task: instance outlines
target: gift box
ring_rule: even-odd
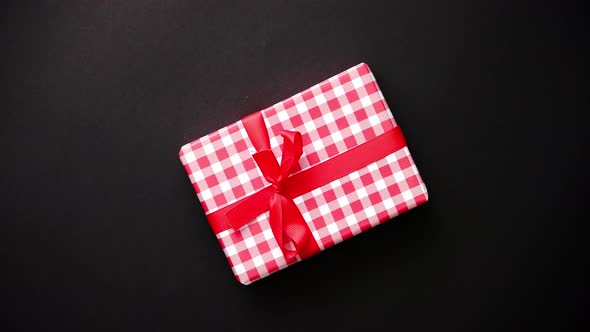
[[[388,220],[427,201],[427,191],[408,149],[402,133],[394,119],[371,71],[366,64],[361,63],[287,99],[185,145],[180,149],[179,156],[200,201],[201,205],[238,281],[244,284],[248,284],[295,263]]]

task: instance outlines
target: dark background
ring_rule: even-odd
[[[1,87],[0,146],[1,229],[3,329],[31,330],[128,331],[224,330],[253,331],[362,330],[380,328],[393,331],[553,329],[588,328],[587,234],[587,173],[589,97],[585,25],[586,15],[576,3],[492,1],[291,1],[261,1],[238,3],[218,1],[126,1],[68,1],[3,3],[0,26]],[[179,146],[293,94],[360,62],[369,63],[405,135],[431,195],[426,204],[307,261],[247,287],[236,282],[177,157]]]

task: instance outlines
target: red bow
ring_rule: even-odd
[[[302,154],[302,138],[299,132],[282,130],[280,134],[284,139],[282,150],[282,156],[280,166],[271,149],[263,149],[252,155],[254,159],[266,180],[270,183],[274,189],[269,201],[269,221],[273,234],[285,257],[289,261],[294,260],[298,254],[303,258],[308,257],[320,251],[300,211],[291,197],[287,195],[284,189],[285,183]],[[231,225],[233,229],[238,229],[245,223],[235,218]],[[293,245],[294,250],[287,247],[289,242]]]

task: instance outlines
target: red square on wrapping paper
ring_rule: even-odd
[[[287,109],[291,108],[295,106],[295,104],[292,98],[288,98],[290,99],[285,100],[283,103],[284,108]]]
[[[409,161],[408,157],[403,157],[398,160],[398,163],[400,167],[402,170],[407,168],[411,166],[411,162]]]
[[[374,179],[372,177],[370,173],[366,174],[365,174],[360,177],[363,184],[363,185],[367,186],[373,183],[374,183]]]
[[[325,93],[331,91],[333,88],[330,82],[329,81],[323,82],[325,83],[320,84],[320,88],[323,93]]]
[[[227,200],[223,194],[219,194],[214,196],[214,200],[217,205],[222,205],[226,203],[227,201]]]
[[[251,259],[252,258],[250,253],[248,249],[247,249],[240,251],[238,254],[241,260],[243,261],[247,261]]]
[[[368,95],[370,95],[378,91],[377,85],[373,82],[370,82],[365,85],[365,90]]]
[[[295,197],[289,197],[298,210],[319,248],[323,250],[358,233],[369,229],[427,201],[428,197],[425,186],[406,147],[390,151],[389,155],[382,155],[368,164],[350,169],[344,164],[330,162],[334,157],[351,162],[359,158],[342,157],[351,151],[396,129],[397,125],[368,66],[360,64],[259,112],[269,138],[268,144],[279,165],[282,159],[284,139],[278,135],[283,129],[300,131],[302,139],[302,156],[293,168],[293,175],[309,171],[324,164],[329,165],[324,174],[336,173],[339,177]],[[206,216],[214,227],[216,235],[239,282],[248,284],[290,265],[270,225],[270,211],[266,211],[237,229],[214,223],[220,218],[231,216],[227,211],[264,191],[273,196],[277,193],[265,178],[252,156],[257,151],[245,121],[241,120],[181,147],[179,156],[198,196]],[[373,151],[366,151],[365,155],[373,155]],[[271,202],[261,202],[265,207]]]
[[[354,213],[358,212],[363,210],[364,208],[361,202],[361,201],[358,200],[351,203],[350,202],[350,207]]]
[[[356,101],[360,98],[359,97],[356,91],[356,90],[352,90],[345,94],[347,98],[349,103],[351,103]]]
[[[233,195],[237,197],[241,197],[245,195],[245,191],[243,186],[242,185],[238,185],[233,188],[232,189]]]
[[[225,148],[222,148],[217,150],[217,156],[220,161],[223,160],[224,160],[230,156]]]
[[[270,247],[267,242],[263,242],[256,246],[259,251],[261,255],[262,254],[266,253],[270,251]]]
[[[331,202],[337,199],[337,196],[333,190],[329,189],[330,190],[326,190],[323,194],[323,196],[326,202]]]
[[[338,77],[338,80],[341,85],[343,85],[351,80],[350,75],[348,73],[344,73]]]
[[[322,125],[317,128],[317,133],[322,137],[324,137],[330,135],[330,130],[326,125]]]
[[[342,117],[336,120],[336,124],[338,128],[338,129],[343,130],[346,128],[348,128],[350,125],[347,120],[346,117]]]
[[[297,127],[302,125],[303,123],[303,121],[300,115],[295,115],[290,119],[293,126],[293,127]]]
[[[307,101],[308,100],[313,98],[314,96],[313,92],[310,90],[308,90],[302,93],[303,100]]]
[[[358,71],[357,69],[358,74],[362,76],[363,75],[369,74],[369,70],[368,66],[363,64],[363,65],[358,66]]]
[[[237,173],[234,167],[232,166],[231,166],[224,170],[224,172],[226,177],[229,178],[233,178],[237,176]]]
[[[317,208],[318,206],[317,200],[312,198],[309,199],[304,201],[304,203],[306,206],[307,210],[311,211]]]
[[[313,219],[314,228],[319,229],[326,227],[326,225],[325,221],[323,217],[321,217]]]
[[[235,147],[237,151],[242,151],[247,150],[247,145],[245,141],[246,140],[240,140],[235,143]]]
[[[204,156],[197,159],[197,163],[201,168],[205,168],[209,165],[211,164],[207,157],[205,156]]]
[[[345,216],[344,213],[341,208],[336,208],[332,213],[332,215],[335,221],[337,221],[343,219],[344,219]]]
[[[308,161],[312,164],[316,164],[319,163],[320,159],[317,153],[313,152],[307,156]]]
[[[366,119],[367,119],[367,115],[364,109],[362,109],[360,110],[355,112],[354,114],[357,121],[358,122],[360,122]]]
[[[334,111],[340,108],[341,107],[339,102],[338,99],[335,98],[330,100],[327,103],[330,109],[330,110]]]
[[[214,176],[216,175],[210,175],[212,176],[207,176],[205,179],[206,184],[210,187],[214,186],[218,183],[218,179]]]
[[[333,144],[326,147],[326,151],[330,157],[334,156],[338,154],[338,147],[337,149],[336,145]]]
[[[356,146],[357,144],[357,143],[356,139],[352,136],[345,138],[344,140],[346,147],[350,149]]]
[[[308,112],[312,119],[316,119],[321,118],[322,114],[322,113],[319,107],[318,108],[317,106],[310,109],[309,108],[309,112]]]
[[[412,188],[416,187],[420,185],[420,181],[417,176],[414,175],[407,178],[406,181],[409,187]]]
[[[369,200],[370,200],[372,204],[377,204],[383,201],[382,197],[380,196],[379,192],[376,192],[369,195]]]

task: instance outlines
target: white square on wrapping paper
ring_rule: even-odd
[[[296,109],[297,109],[299,113],[303,113],[307,111],[308,109],[305,103],[303,102],[296,104]]]
[[[375,182],[375,183],[377,190],[381,191],[382,190],[386,189],[386,185],[384,180],[382,179],[380,179]]]
[[[205,153],[206,154],[210,154],[214,152],[215,150],[212,144],[205,144],[203,147],[203,149]]]
[[[313,132],[316,128],[316,126],[314,122],[312,121],[307,121],[309,122],[305,122],[304,125],[305,128],[307,133],[309,133]]]
[[[278,146],[279,146],[279,142],[277,137],[275,136],[276,137],[271,137],[269,140],[271,148]]]
[[[360,176],[358,172],[356,171],[351,173],[350,173],[348,177],[349,177],[350,180],[354,180],[359,178]]]
[[[245,271],[246,273],[245,266],[244,268],[243,264],[238,264],[234,266],[234,268],[236,275],[239,275],[244,273]]]
[[[397,159],[396,153],[393,153],[391,154],[387,156],[386,155],[386,160],[388,163],[392,163],[396,161],[397,161],[398,157]]]
[[[284,122],[288,120],[289,118],[289,117],[286,111],[280,111],[282,112],[278,112],[277,115],[279,119],[279,121]]]
[[[373,206],[368,206],[365,210],[365,214],[366,214],[368,218],[375,216],[377,214]]]
[[[240,173],[238,176],[239,181],[243,184],[248,182],[250,179],[250,178],[247,173],[243,172],[245,173]]]
[[[341,109],[342,109],[343,113],[346,115],[352,114],[353,112],[353,110],[350,104],[347,104],[343,105]]]
[[[368,196],[368,194],[365,188],[360,188],[356,190],[357,196],[361,199]]]
[[[369,116],[369,121],[372,127],[376,126],[380,123],[381,123],[380,119],[379,119],[378,115],[374,115],[370,117]]]
[[[314,197],[318,197],[322,195],[322,190],[319,188],[315,188],[317,189],[312,190],[312,192],[311,192]]]
[[[362,79],[359,77],[356,78],[352,80],[353,86],[357,89],[358,89],[364,86]]]
[[[388,210],[389,210],[395,207],[395,204],[392,198],[388,198],[383,201],[384,207]]]
[[[211,167],[214,173],[218,173],[222,171],[223,170],[222,166],[220,162],[216,162],[211,165]]]
[[[322,94],[320,94],[314,98],[317,105],[320,105],[326,103],[327,101],[324,95]]]
[[[321,206],[320,205],[319,210],[322,215],[325,215],[329,213],[330,211],[329,205],[325,204]]]
[[[185,154],[184,155],[185,162],[188,163],[192,162],[196,160],[196,158],[193,152],[192,151]]]
[[[230,160],[233,166],[234,165],[238,165],[242,160],[242,159],[238,153],[236,153],[231,155],[230,156]]]
[[[225,147],[226,146],[230,146],[233,142],[233,141],[230,135],[224,135],[221,140]]]
[[[369,172],[373,172],[377,170],[378,168],[377,163],[372,163],[368,165],[367,168]]]
[[[330,234],[334,234],[339,232],[337,225],[335,223],[331,223],[327,225],[327,229]]]
[[[401,171],[397,171],[399,172],[394,173],[394,178],[397,182],[401,182],[401,181],[405,180],[405,177],[403,172]]]
[[[372,104],[371,100],[369,96],[366,96],[360,99],[360,100],[363,107],[367,107],[371,105],[372,105]]]
[[[225,250],[227,254],[227,256],[232,256],[238,253],[237,252],[235,245],[231,245],[227,247],[226,246]]]
[[[326,124],[327,124],[331,123],[335,121],[334,116],[333,117],[332,113],[328,113],[324,115],[323,118]]]
[[[206,189],[200,192],[201,197],[202,195],[203,200],[208,200],[212,198],[212,194],[210,190],[211,189]]]
[[[191,174],[192,178],[193,181],[194,179],[194,182],[203,180],[204,178],[203,172],[200,170],[198,170]]]
[[[337,201],[341,207],[347,206],[349,205],[349,201],[345,194],[337,198]]]
[[[253,237],[247,237],[244,242],[247,248],[251,248],[255,246],[256,244],[256,243]]]
[[[306,211],[307,212],[302,213],[302,216],[305,221],[311,221],[312,219],[310,213]]]
[[[353,123],[350,127],[352,134],[357,134],[361,132],[362,130],[359,124],[357,123]]]
[[[343,140],[343,136],[342,136],[341,132],[337,132],[339,131],[335,132],[331,135],[333,140],[335,141],[333,142],[339,142]]]
[[[334,189],[338,188],[342,185],[340,179],[337,179],[335,180],[330,183],[329,184],[332,189]]]
[[[413,197],[411,190],[407,190],[403,192],[402,191],[402,196],[405,201],[411,200]]]
[[[347,224],[350,226],[357,224],[357,220],[355,216],[352,214],[350,215],[348,215],[345,220],[346,220]]]
[[[229,181],[225,181],[221,183],[220,182],[220,186],[221,190],[225,192],[230,190],[231,189],[231,185],[230,185]]]
[[[333,90],[335,95],[336,96],[338,97],[341,96],[345,94],[345,92],[341,85],[336,86]]]
[[[274,234],[273,234],[271,229],[266,229],[263,231],[263,235],[266,240],[268,240],[274,237]]]
[[[276,259],[282,256],[282,252],[280,248],[276,247],[278,248],[273,248],[271,251],[272,256]]]
[[[324,149],[324,145],[321,139],[319,140],[315,140],[312,144],[313,146],[316,151],[320,151]]]
[[[256,268],[257,267],[262,266],[264,263],[264,261],[260,255],[253,257],[253,262]]]

